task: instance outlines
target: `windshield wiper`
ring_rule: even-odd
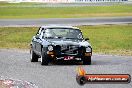
[[[66,37],[65,39],[78,39],[81,40],[78,38],[70,38]]]
[[[60,37],[56,36],[54,37],[46,37],[44,38],[51,39],[59,39],[64,37]]]
[[[58,39],[59,37],[59,39],[64,37],[57,36]]]
[[[54,37],[46,37],[44,38],[50,39],[54,39]]]

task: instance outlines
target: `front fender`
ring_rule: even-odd
[[[41,45],[45,47],[46,47],[52,43],[47,42],[49,41],[43,40],[42,41]]]
[[[82,46],[86,47],[90,46],[91,48],[91,44],[90,43],[86,41],[83,41],[79,43],[81,47]]]

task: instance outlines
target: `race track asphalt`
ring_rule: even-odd
[[[16,27],[31,26],[35,26],[50,25],[68,25],[72,26],[83,25],[95,25],[110,24],[123,24],[132,23],[132,16],[128,16],[130,17],[101,17],[85,18],[50,18],[34,19],[0,19],[0,26],[7,27],[12,27],[16,26]]]
[[[39,62],[31,63],[30,61],[30,57],[29,50],[9,49],[0,49],[0,75],[4,77],[8,77],[10,78],[22,80],[31,82],[35,84],[40,88],[132,88],[132,83],[126,84],[86,84],[83,86],[78,85],[76,81],[76,68],[81,65],[85,70],[86,70],[88,74],[128,74],[132,75],[132,56],[123,56],[109,55],[93,54],[92,59],[92,65],[82,65],[79,63],[73,64],[75,63],[62,63],[64,64],[53,63],[48,66],[41,66],[40,61]]]

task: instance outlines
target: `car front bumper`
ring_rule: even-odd
[[[92,52],[86,52],[83,54],[63,54],[65,53],[58,54],[54,53],[56,52],[50,51],[51,52],[48,51],[47,53],[49,57],[49,58],[53,59],[51,58],[58,60],[66,60],[65,57],[69,58],[72,57],[74,59],[66,59],[69,60],[82,60],[83,57],[88,57],[92,56]]]

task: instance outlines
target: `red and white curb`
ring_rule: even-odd
[[[11,79],[7,79],[6,77],[6,79],[2,77],[1,79],[0,77],[0,88],[38,88],[34,83],[26,81],[19,80]]]

